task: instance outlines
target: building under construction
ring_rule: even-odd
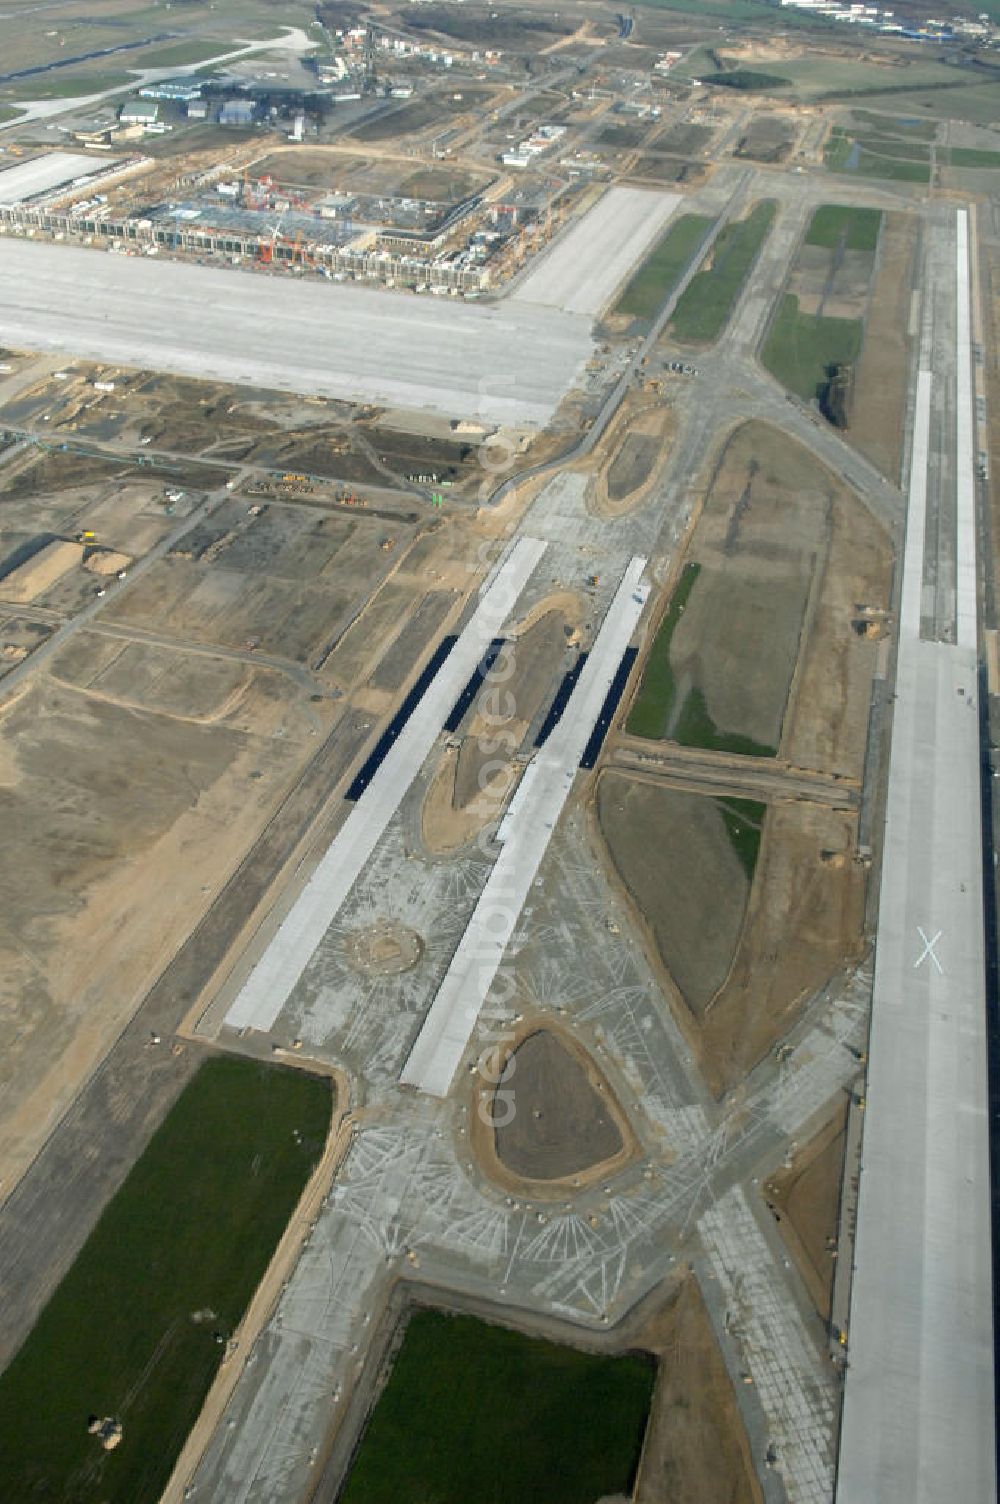
[[[158,183],[127,184],[120,192],[97,192],[89,158],[73,157],[56,173],[53,155],[33,167],[23,195],[0,196],[0,232],[101,245],[130,254],[185,256],[318,274],[337,281],[360,280],[436,293],[449,292],[475,296],[504,282],[550,239],[558,222],[562,185],[557,178],[528,188],[499,177],[463,197],[446,202],[392,193],[372,194],[347,182],[317,190],[276,181],[232,162]],[[93,165],[96,172],[120,179],[151,163],[137,158]]]

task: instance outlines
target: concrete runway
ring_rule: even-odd
[[[944,440],[960,462],[972,467],[967,379],[970,363],[967,214],[958,212],[956,234],[932,244],[925,282],[925,318],[914,422],[883,868],[881,885],[861,1179],[837,1495],[838,1504],[934,1504],[945,1497],[987,1504],[996,1498],[992,1315],[991,1214],[987,1102],[986,1021],[975,554],[971,485],[958,484],[958,501],[936,482],[954,477],[951,465],[930,466],[935,437],[932,396],[935,383],[955,384],[958,401],[943,399],[956,424]],[[926,556],[937,549],[937,512],[943,508],[950,520],[957,566],[948,621],[927,615]],[[954,340],[954,366],[944,378],[932,356],[940,317]]]
[[[544,425],[593,351],[588,317],[527,304],[471,305],[456,299],[413,296],[193,264],[103,253],[91,249],[0,239],[0,339],[6,344],[114,364],[355,401],[425,409],[450,417],[469,416],[496,423]]]

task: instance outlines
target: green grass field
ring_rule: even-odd
[[[856,166],[852,169],[858,176],[880,178],[888,180],[921,184],[928,184],[930,180],[930,163],[909,161],[861,150]]]
[[[106,1210],[0,1382],[0,1498],[21,1504],[156,1504],[223,1356],[225,1341],[238,1323],[265,1269],[325,1142],[333,1106],[329,1082],[292,1071],[222,1056],[206,1062],[191,1081]],[[118,1417],[124,1428],[118,1449],[106,1453],[86,1430],[90,1415]]]
[[[905,118],[925,118],[928,124],[935,120],[956,119],[983,125],[995,125],[997,120],[997,88],[995,84],[973,82],[971,78],[953,77],[950,81],[921,87],[914,79],[912,86],[901,86],[888,90],[871,90],[864,92],[865,103],[874,110],[884,110]],[[959,70],[953,69],[951,74],[957,74]]]
[[[863,321],[801,314],[797,296],[789,294],[784,297],[763,350],[763,363],[785,386],[807,401],[819,398],[833,367],[855,362],[860,354],[863,336]]]
[[[956,80],[956,70],[949,65],[923,58],[892,65],[846,56],[842,59],[808,55],[782,63],[780,71],[787,76],[793,88],[800,98],[813,100],[843,98],[849,100],[852,95],[866,95],[875,90],[882,92],[896,88],[921,88],[953,85]]]
[[[658,740],[664,736],[673,706],[676,690],[674,677],[670,662],[670,651],[672,638],[701,569],[698,563],[687,563],[683,569],[646,658],[640,684],[626,721],[626,729],[630,734]]]
[[[936,122],[875,113],[862,109],[852,110],[852,119],[861,132],[869,131],[875,134],[901,136],[905,139],[913,139],[929,143],[935,140],[938,129]]]
[[[883,136],[863,135],[852,135],[840,128],[835,128],[828,139],[824,153],[824,164],[829,171],[842,174],[927,184],[930,178],[929,147],[925,144],[897,141]]]
[[[3,86],[3,96],[8,99],[35,100],[48,100],[81,98],[125,85],[133,81],[136,76],[133,72],[119,71],[80,73],[68,71],[26,78]]]
[[[641,265],[627,285],[614,308],[614,314],[643,320],[652,321],[698,250],[713,223],[710,217],[695,215],[684,215],[673,223]]]
[[[684,566],[645,662],[639,687],[626,722],[627,733],[653,740],[665,740],[672,725],[672,739],[680,744],[744,755],[773,756],[776,749],[758,743],[747,737],[719,731],[711,717],[702,691],[696,687],[690,688],[676,716],[677,685],[670,659],[673,636],[701,570],[701,564],[691,562]]]
[[[873,156],[887,157],[894,161],[913,162],[928,164],[930,160],[930,148],[928,144],[919,142],[905,141],[895,137],[871,134],[856,138],[858,145],[863,153]]]
[[[955,168],[980,169],[1000,169],[1000,152],[970,148],[953,147],[939,151],[939,158],[943,164]],[[998,104],[998,113],[1000,113],[1000,104]]]
[[[752,879],[757,863],[765,813],[767,806],[762,802],[734,797],[716,800],[726,828],[727,834],[748,878]]]
[[[193,39],[152,48],[139,54],[138,66],[145,68],[179,67],[202,62],[238,49],[241,43],[218,40]]]
[[[726,324],[732,307],[758,255],[772,223],[775,211],[774,201],[767,200],[757,204],[746,219],[726,225],[715,242],[711,268],[695,275],[678,301],[671,322],[672,333],[681,341],[708,343],[717,338]]]
[[[834,249],[843,241],[845,249],[875,252],[877,246],[882,216],[879,210],[832,204],[821,205],[814,213],[805,236],[805,244]]]
[[[774,6],[766,0],[643,0],[644,5],[652,9],[660,9],[686,14],[700,23],[709,17],[721,23],[730,22],[755,21],[771,27],[774,23]],[[837,27],[832,18],[816,13],[787,8],[781,15],[782,30],[808,30],[828,33]]]
[[[772,757],[777,753],[774,747],[756,742],[742,734],[719,731],[710,714],[701,688],[693,687],[688,692],[680,708],[673,731],[673,740],[682,745],[738,755]]]
[[[530,1504],[592,1504],[600,1497],[630,1493],[656,1377],[652,1360],[639,1356],[606,1357],[582,1353],[469,1318],[421,1310],[412,1316],[387,1384],[363,1436],[339,1504]]]

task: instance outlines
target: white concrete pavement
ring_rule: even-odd
[[[544,541],[524,536],[517,540],[484,589],[479,604],[447,659],[442,664],[306,885],[226,1013],[225,1024],[232,1027],[270,1031],[343,902],[375,850],[441,730],[445,718],[494,637],[510,614],[547,546]]]
[[[551,308],[507,303],[491,306],[283,276],[8,238],[0,240],[0,340],[9,347],[58,352],[84,359],[361,402],[431,410],[448,417],[467,416],[497,423],[544,425],[580,374],[593,349],[589,318]]]
[[[640,582],[647,560],[637,555],[629,564],[559,723],[527,769],[497,835],[504,845],[401,1073],[401,1083],[438,1097],[446,1097],[500,965],[579,769],[579,765],[622,658],[644,608],[651,587]]]
[[[56,151],[0,169],[0,207],[14,206],[45,192],[72,183],[78,178],[84,178],[113,168],[122,159],[114,156],[102,159],[78,153]]]
[[[624,279],[664,231],[682,199],[679,194],[615,185],[541,257],[509,298],[509,304],[532,304],[596,318]]]
[[[956,521],[958,560],[954,643],[921,639],[929,415],[933,374],[924,368],[919,377],[912,458],[860,1192],[837,1492],[837,1504],[939,1504],[943,1498],[986,1504],[996,1499],[990,1188],[988,1146],[985,967],[984,952],[973,494],[960,479]],[[967,420],[964,371],[969,369],[968,246],[964,210],[958,216],[957,455],[964,466],[972,461],[961,431]]]

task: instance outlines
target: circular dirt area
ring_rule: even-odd
[[[505,1170],[522,1179],[537,1181],[562,1180],[602,1166],[622,1153],[625,1145],[609,1090],[595,1067],[587,1067],[552,1032],[539,1029],[525,1038],[508,1060],[499,1083],[497,1107],[506,1106],[495,1113],[495,1154]]]
[[[424,952],[424,943],[418,932],[389,920],[379,920],[374,924],[353,932],[345,938],[345,948],[348,962],[357,971],[374,976],[399,974],[414,968]]]

